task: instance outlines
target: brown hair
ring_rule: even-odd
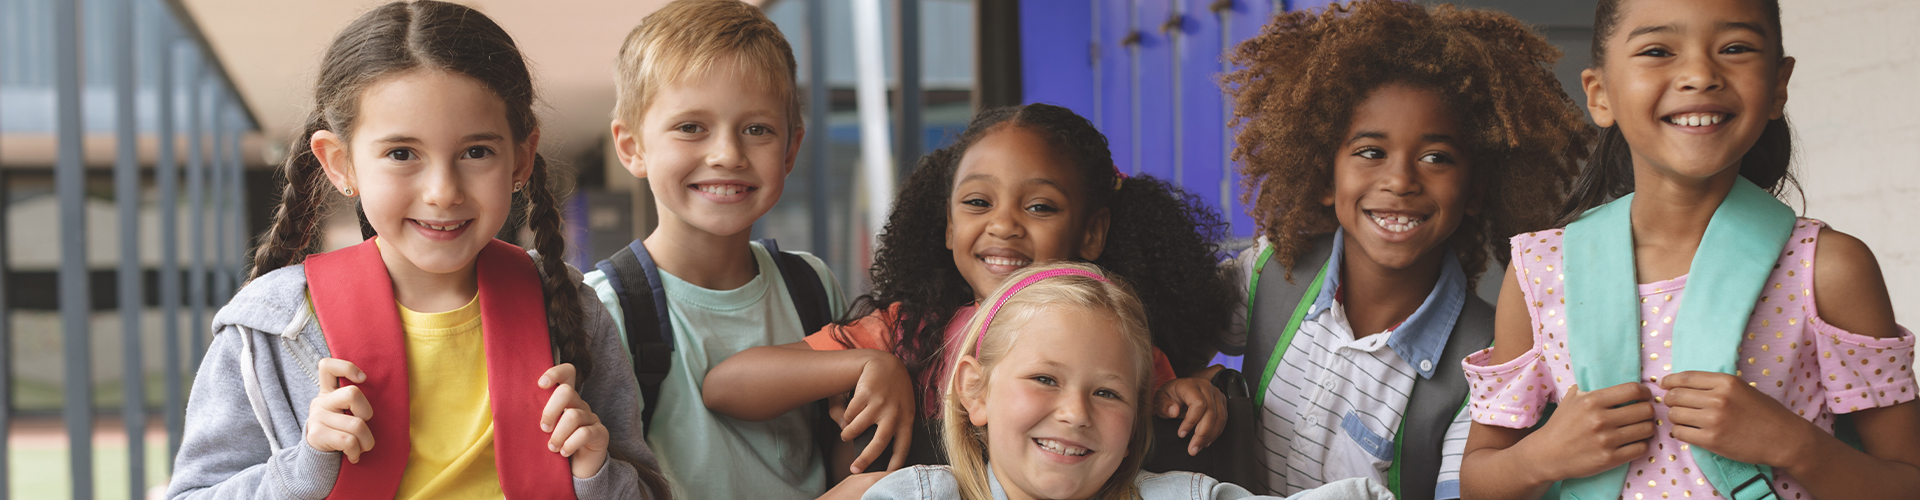
[[[797,89],[797,66],[791,47],[777,26],[756,6],[737,0],[678,0],[649,15],[628,34],[620,50],[615,69],[616,101],[614,118],[624,121],[630,127],[638,127],[655,94],[664,86],[683,82],[689,78],[703,76],[716,69],[715,62],[732,56],[740,77],[780,93],[788,102],[787,118],[790,129],[802,127],[801,103]]]
[[[1022,326],[1035,315],[1064,310],[1088,311],[1112,316],[1120,327],[1123,341],[1132,349],[1137,391],[1132,397],[1137,409],[1125,459],[1092,498],[1103,500],[1129,500],[1139,497],[1134,481],[1151,447],[1152,348],[1145,309],[1129,284],[1093,265],[1062,262],[1028,267],[1013,275],[981,304],[998,304],[1011,288],[1034,274],[1069,268],[1107,279],[1103,282],[1087,275],[1070,274],[1048,277],[1035,282],[1006,299],[994,316],[993,325],[984,325],[989,314],[976,314],[964,330],[965,336],[950,366],[959,367],[958,359],[976,354],[981,371],[979,385],[963,389],[954,373],[949,372],[943,407],[942,439],[962,500],[991,500],[991,487],[988,483],[986,428],[973,426],[961,397],[978,397],[990,380],[992,369],[1008,354],[1024,333]]]
[[[1241,127],[1232,159],[1243,163],[1243,195],[1281,264],[1289,268],[1312,247],[1313,236],[1332,232],[1338,225],[1333,210],[1318,203],[1333,186],[1331,158],[1357,106],[1381,86],[1400,83],[1436,93],[1453,111],[1463,130],[1463,145],[1472,162],[1471,178],[1481,195],[1481,215],[1468,215],[1448,240],[1469,277],[1479,277],[1491,256],[1505,261],[1508,235],[1547,228],[1580,161],[1585,158],[1592,129],[1550,71],[1560,52],[1522,22],[1504,13],[1385,0],[1361,0],[1319,12],[1300,11],[1278,16],[1258,35],[1237,46],[1230,57],[1241,68],[1222,79],[1235,101],[1234,125]]]
[[[331,131],[350,143],[362,92],[383,79],[415,70],[444,71],[473,78],[503,100],[514,141],[523,143],[539,125],[533,107],[535,97],[530,71],[511,37],[487,16],[462,5],[429,0],[387,3],[357,18],[335,37],[323,59],[312,106],[299,134],[290,141],[289,154],[279,172],[287,180],[269,229],[254,252],[251,279],[282,267],[297,264],[315,250],[315,235],[331,195],[322,167],[310,146],[311,135],[322,130]],[[527,221],[538,253],[550,338],[564,362],[574,363],[582,380],[594,370],[589,352],[578,290],[563,257],[566,252],[557,200],[550,187],[548,162],[536,155],[532,174],[524,190]],[[663,492],[666,483],[646,467],[638,467],[647,486]],[[370,229],[361,213],[363,235],[371,237]]]
[[[1634,177],[1631,148],[1617,124],[1603,130],[1586,167],[1572,188],[1572,192],[1558,215],[1556,225],[1561,226],[1572,223],[1587,211],[1634,191]],[[1738,174],[1778,197],[1791,187],[1798,191],[1799,185],[1790,168],[1792,159],[1792,132],[1788,120],[1784,117],[1769,121],[1756,142],[1741,158]],[[1616,30],[1621,17],[1621,0],[1601,0],[1596,7],[1595,23],[1591,45],[1592,69],[1603,70],[1608,40]],[[1786,59],[1782,37],[1778,0],[1757,0],[1771,32],[1767,34],[1777,62]]]

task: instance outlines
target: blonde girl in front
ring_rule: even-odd
[[[991,306],[969,323],[943,399],[943,441],[951,466],[917,466],[888,474],[864,494],[866,499],[1069,499],[1256,498],[1243,489],[1193,472],[1147,473],[1140,469],[1150,446],[1151,344],[1141,303],[1127,284],[1088,264],[1063,263],[1035,266],[1014,275],[981,304]],[[1337,482],[1292,498],[1392,498],[1381,486],[1358,479]]]

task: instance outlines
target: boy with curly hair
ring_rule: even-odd
[[[1263,235],[1234,261],[1247,294],[1247,313],[1225,339],[1227,352],[1243,352],[1259,415],[1257,458],[1265,466],[1266,487],[1276,494],[1292,494],[1347,477],[1369,477],[1388,485],[1400,499],[1459,498],[1458,473],[1469,421],[1461,408],[1468,391],[1459,359],[1491,343],[1493,309],[1470,292],[1490,259],[1508,255],[1506,235],[1548,227],[1577,165],[1585,156],[1591,131],[1550,70],[1560,52],[1522,22],[1502,13],[1383,0],[1364,0],[1318,12],[1296,12],[1276,17],[1259,35],[1237,46],[1231,58],[1241,68],[1224,79],[1235,102],[1236,160],[1242,162],[1247,200]]]

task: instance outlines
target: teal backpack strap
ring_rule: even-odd
[[[1296,261],[1289,271],[1271,263],[1273,251],[1271,245],[1259,255],[1247,292],[1248,300],[1247,341],[1242,373],[1249,378],[1253,407],[1259,408],[1279,360],[1320,291],[1333,246],[1333,234],[1315,237],[1312,249]],[[1302,281],[1309,269],[1318,271],[1310,281]],[[1286,274],[1290,271],[1294,280],[1288,280]]]
[[[1686,299],[1672,327],[1674,372],[1695,370],[1734,374],[1739,342],[1762,288],[1796,223],[1794,211],[1748,180],[1740,177],[1711,219],[1689,269]],[[1639,317],[1631,228],[1631,194],[1594,210],[1568,226],[1564,240],[1568,329],[1567,341],[1576,381],[1584,391],[1638,381],[1641,364],[1636,321]],[[1777,498],[1770,485],[1771,468],[1733,461],[1699,447],[1690,448],[1703,475],[1728,498],[1738,500]],[[1567,480],[1561,485],[1564,499],[1617,499],[1628,470],[1624,465],[1595,476]]]

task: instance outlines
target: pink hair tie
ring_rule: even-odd
[[[1124,181],[1128,179],[1129,175],[1121,171],[1116,164],[1113,166],[1113,170],[1116,177],[1113,187],[1114,191],[1119,191],[1122,187]]]
[[[1111,283],[1108,279],[1092,272],[1079,269],[1066,268],[1044,271],[1026,277],[1007,290],[987,311],[976,336],[976,348],[975,357],[979,358],[981,354],[981,348],[984,343],[984,335],[999,310],[1010,298],[1028,286],[1048,278],[1069,275],[1075,275],[1090,278],[1105,283]]]

